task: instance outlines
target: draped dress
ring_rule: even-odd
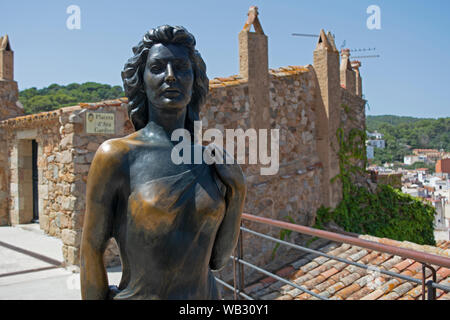
[[[194,166],[190,169],[178,174],[154,179],[133,187],[127,200],[126,214],[121,217],[121,223],[114,223],[121,228],[112,231],[120,249],[123,271],[118,293],[113,298],[118,300],[127,299],[219,299],[216,283],[209,264],[217,232],[226,210],[225,193],[226,189],[218,177],[213,166],[202,163]]]

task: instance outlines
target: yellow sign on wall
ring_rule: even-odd
[[[103,134],[115,134],[115,113],[108,113],[88,112],[86,115],[86,133]]]

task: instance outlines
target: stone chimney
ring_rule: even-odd
[[[341,86],[348,90],[350,92],[354,94],[356,94],[356,77],[355,73],[352,68],[350,58],[350,50],[348,49],[344,49],[341,51],[341,55],[340,76]]]
[[[319,88],[319,95],[316,106],[317,136],[317,142],[318,154],[323,166],[322,185],[322,189],[324,193],[324,206],[333,208],[340,202],[342,195],[340,182],[338,180],[333,183],[329,182],[332,178],[339,174],[339,161],[337,153],[338,145],[336,134],[340,125],[341,97],[339,59],[339,53],[336,48],[331,34],[329,40],[324,30],[321,30],[317,45],[314,54],[313,66],[317,77]]]
[[[0,121],[17,116],[23,115],[24,111],[22,106],[18,100],[19,95],[17,82],[14,79],[14,54],[11,48],[8,35],[0,37]]]
[[[270,84],[268,66],[268,38],[264,33],[258,17],[258,8],[255,6],[251,6],[248,12],[248,18],[242,30],[239,34],[239,54],[240,76],[244,78],[248,79],[249,101],[252,125],[253,129],[264,128],[269,128],[270,124],[269,113],[270,100],[269,89]],[[249,31],[253,24],[255,32]]]
[[[355,91],[357,96],[362,98],[362,77],[361,77],[359,68],[361,67],[361,62],[359,61],[353,61],[352,60],[351,65],[355,73],[356,82],[355,80],[356,87],[356,91]]]
[[[9,40],[8,35],[3,36],[5,37],[0,37],[0,80],[5,80],[14,81],[14,54],[11,47]]]

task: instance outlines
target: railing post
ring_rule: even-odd
[[[233,289],[234,300],[238,300],[239,295],[237,295],[237,281],[236,268],[236,264],[237,262],[235,258],[236,256],[237,248],[235,248],[233,258],[233,283],[234,291]]]
[[[238,293],[243,292],[245,284],[244,281],[244,268],[243,264],[239,263],[238,268]],[[237,248],[238,253],[236,257],[240,260],[242,260],[244,256],[243,247],[243,237],[242,230],[239,231],[239,236]],[[241,221],[241,225],[242,227],[242,223]]]
[[[427,300],[435,300],[436,298],[436,288],[433,287],[433,283],[436,283],[437,278],[435,269],[429,265],[428,265],[424,263],[422,265],[422,300],[425,300],[425,286],[427,289]],[[432,280],[430,280],[426,282],[426,268],[430,269],[432,273]]]
[[[428,300],[435,300],[436,298],[436,288],[435,288],[432,286],[434,282],[431,280],[430,280],[426,283],[427,289],[427,294],[428,292],[427,299]]]

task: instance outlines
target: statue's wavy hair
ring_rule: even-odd
[[[200,108],[205,102],[209,87],[209,81],[206,74],[206,66],[199,52],[195,49],[196,41],[193,35],[187,31],[184,27],[179,26],[173,27],[168,25],[164,25],[150,30],[144,35],[142,40],[132,49],[134,56],[127,61],[121,74],[125,93],[128,98],[128,115],[134,126],[136,131],[144,127],[150,121],[148,111],[148,102],[144,87],[143,76],[148,55],[150,48],[156,43],[181,45],[187,48],[193,71],[194,79],[191,99],[187,106],[187,113],[185,127],[193,137],[194,125],[194,121],[199,120],[199,116]]]

